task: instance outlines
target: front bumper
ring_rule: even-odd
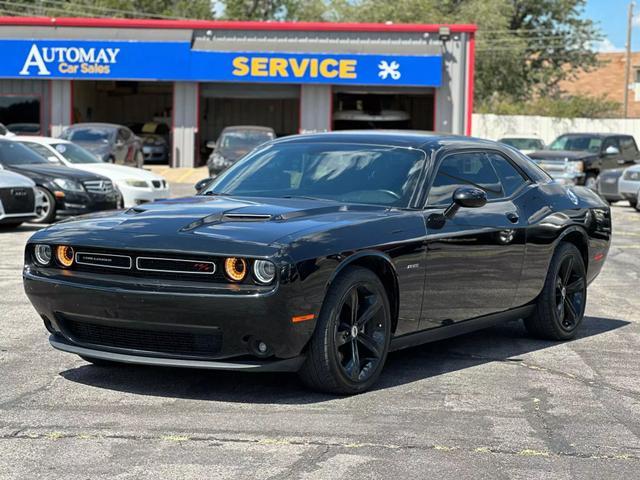
[[[145,162],[168,162],[169,156],[168,149],[162,146],[143,146],[142,149],[143,155]]]
[[[304,348],[313,333],[314,321],[297,324],[291,323],[292,312],[290,308],[291,294],[285,286],[241,292],[235,285],[199,289],[184,282],[160,280],[155,289],[142,278],[120,279],[81,272],[38,269],[26,266],[23,275],[26,294],[52,334],[52,345],[62,350],[89,357],[143,364],[226,369],[297,369]],[[261,341],[269,347],[264,354],[258,353],[256,346]],[[272,362],[291,360],[277,366]]]
[[[118,183],[117,186],[122,195],[125,209],[126,208],[134,207],[141,204],[158,200],[167,199],[170,195],[170,191],[169,187],[161,188],[142,188],[132,187],[125,183]]]
[[[620,178],[618,185],[619,191],[621,195],[627,199],[636,199],[640,190],[640,181],[625,180],[624,178]]]
[[[97,194],[85,192],[65,192],[64,197],[60,198],[56,197],[56,210],[58,215],[65,216],[79,215],[101,211],[116,209],[118,205],[119,195],[117,191],[113,189],[113,192],[106,194]]]

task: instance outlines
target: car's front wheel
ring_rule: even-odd
[[[349,267],[331,284],[326,297],[316,327],[307,352],[307,357],[299,373],[304,383],[316,390],[338,394],[355,394],[365,391],[373,385],[382,371],[388,352],[391,333],[391,318],[389,302],[385,289],[378,276],[368,269],[357,267]]]
[[[587,290],[586,271],[582,255],[575,245],[568,243],[561,243],[555,251],[549,268],[543,289],[536,302],[535,310],[531,316],[525,320],[525,326],[530,333],[538,337],[553,340],[568,340],[574,337],[583,319],[587,296]]]
[[[56,217],[56,202],[54,196],[46,189],[42,187],[36,187],[36,217],[31,221],[34,223],[45,224],[52,223]]]

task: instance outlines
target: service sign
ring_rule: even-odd
[[[0,40],[3,60],[0,64],[0,78],[22,78],[189,81],[315,84],[340,84],[437,87],[441,85],[442,61],[440,56],[349,54],[287,53],[263,52],[226,52],[203,50],[192,50],[189,42],[87,41],[57,40]]]

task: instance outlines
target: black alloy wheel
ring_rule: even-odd
[[[329,289],[311,341],[308,350],[306,359],[300,372],[301,379],[313,389],[338,394],[353,394],[365,391],[377,380],[384,365],[388,351],[391,334],[391,320],[389,303],[385,289],[380,280],[372,271],[359,267],[348,267],[333,283]]]
[[[543,289],[537,300],[534,313],[524,321],[528,331],[534,335],[543,338],[553,340],[567,340],[574,337],[583,319],[587,300],[587,290],[586,271],[582,255],[575,245],[568,243],[561,243],[557,248],[552,259]]]

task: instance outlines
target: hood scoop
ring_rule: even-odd
[[[269,214],[262,214],[240,213],[224,213],[221,219],[222,221],[245,222],[263,222],[271,220],[273,217]]]

